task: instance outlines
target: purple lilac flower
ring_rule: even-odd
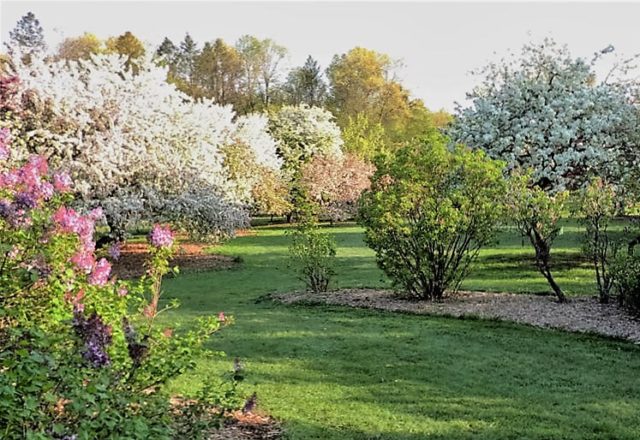
[[[122,243],[120,242],[115,242],[109,247],[108,252],[109,256],[115,261],[118,261],[121,255]]]
[[[14,214],[15,210],[13,206],[9,201],[5,199],[6,200],[0,200],[0,218],[7,219],[11,218]]]
[[[169,226],[164,226],[157,224],[152,227],[149,237],[149,242],[154,246],[158,248],[166,247],[170,247],[173,243],[174,239],[174,235]]]
[[[15,203],[18,208],[21,208],[26,210],[35,208],[37,205],[37,201],[35,197],[31,194],[26,192],[21,192],[15,195]]]
[[[148,335],[145,335],[140,342],[133,327],[126,318],[122,318],[122,322],[129,355],[135,367],[140,366],[148,351],[149,347],[147,343]]]
[[[77,306],[74,310],[74,318],[72,324],[74,329],[84,344],[84,347],[81,354],[85,360],[95,367],[100,367],[110,364],[110,359],[106,350],[111,343],[112,339],[112,331],[110,326],[104,324],[101,318],[95,312],[87,319]]]

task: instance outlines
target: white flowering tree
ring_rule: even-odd
[[[483,82],[467,96],[473,101],[468,108],[458,107],[456,120],[451,131],[454,140],[486,151],[491,157],[506,161],[509,170],[516,168],[530,168],[533,172],[533,182],[541,188],[552,193],[582,186],[594,174],[609,180],[619,177],[626,167],[633,166],[636,160],[637,146],[635,131],[638,121],[638,114],[630,98],[629,83],[604,81],[598,82],[594,72],[595,63],[606,53],[612,51],[611,46],[597,54],[591,62],[570,56],[567,49],[548,39],[537,45],[531,44],[524,47],[521,56],[488,65],[480,72],[485,75]]]
[[[328,111],[319,107],[310,107],[303,104],[296,106],[285,106],[270,115],[269,126],[269,131],[278,144],[278,155],[283,161],[283,169],[294,174],[299,169],[301,165],[317,154],[341,156],[342,139],[339,128],[334,121],[333,115]]]
[[[304,187],[301,183],[303,165],[308,162],[315,156],[342,157],[342,141],[340,129],[334,121],[333,115],[327,110],[317,107],[310,107],[305,104],[294,106],[285,106],[269,115],[269,131],[277,143],[277,152],[282,161],[282,171],[289,188],[289,201],[293,209],[287,216],[288,221],[291,221],[293,214],[300,214],[308,207],[309,200]]]
[[[240,197],[238,188],[246,184],[233,180],[225,164],[224,146],[242,143],[253,155],[257,164],[277,168],[281,165],[276,155],[276,142],[267,134],[267,118],[251,115],[235,120],[231,107],[218,105],[206,100],[194,101],[166,82],[166,71],[145,59],[139,60],[139,69],[134,74],[124,68],[124,60],[116,56],[97,55],[90,60],[75,62],[58,62],[34,60],[28,65],[15,61],[15,74],[20,79],[6,102],[17,103],[18,109],[9,108],[5,113],[16,129],[23,131],[28,140],[23,149],[25,154],[37,148],[58,166],[67,169],[75,178],[77,192],[87,206],[101,206],[114,233],[120,234],[131,221],[141,219],[174,221],[197,233],[210,236],[226,236],[247,223],[246,200]]]

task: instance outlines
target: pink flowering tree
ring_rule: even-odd
[[[231,319],[215,316],[201,320],[193,331],[183,333],[161,327],[156,318],[165,305],[161,302],[162,277],[170,270],[168,262],[174,251],[174,233],[166,226],[156,225],[148,238],[153,252],[145,275],[136,283],[121,282],[112,276],[110,261],[96,256],[94,237],[96,219],[102,215],[99,209],[85,213],[70,207],[74,184],[67,174],[51,172],[46,160],[39,156],[31,156],[24,163],[12,161],[13,150],[9,148],[10,132],[0,128],[0,372],[0,437],[8,439],[39,438],[65,439],[104,438],[107,432],[113,438],[170,438],[181,433],[180,414],[195,415],[188,405],[171,411],[165,384],[194,365],[193,357],[204,351],[202,344]],[[234,382],[221,382],[219,387],[207,387],[206,401],[219,402],[218,412],[204,411],[200,413],[206,422],[197,426],[209,426],[226,407],[234,405]]]
[[[331,221],[343,221],[354,217],[357,212],[357,202],[362,192],[370,187],[370,179],[376,168],[370,163],[352,154],[342,156],[320,155],[312,158],[308,163],[303,165],[301,182],[306,191],[312,203],[319,207],[320,215],[327,218]]]

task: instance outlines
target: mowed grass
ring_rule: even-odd
[[[243,262],[237,270],[186,274],[166,281],[167,298],[178,297],[183,307],[166,315],[165,320],[190,326],[196,317],[221,311],[235,316],[236,323],[211,339],[210,348],[227,352],[227,358],[199,359],[197,370],[172,385],[175,392],[188,391],[230,369],[233,357],[239,356],[246,367],[245,393],[258,392],[260,408],[282,422],[290,439],[640,439],[640,348],[629,343],[491,321],[449,319],[331,307],[284,306],[263,299],[266,293],[299,289],[301,285],[287,269],[287,239],[281,226],[256,228],[256,235],[237,238],[213,251],[241,257]],[[520,238],[506,230],[499,238],[499,244],[483,252],[464,288],[473,289],[546,292],[546,284],[535,272],[528,246],[522,247]],[[363,245],[361,230],[353,225],[328,228],[339,243],[337,287],[390,286],[375,264],[373,253]],[[568,224],[558,242],[558,248],[567,257],[558,268],[558,279],[571,294],[592,294],[593,286],[588,265],[573,258],[579,253],[579,232],[575,224]]]

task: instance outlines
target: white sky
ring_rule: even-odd
[[[34,12],[44,27],[48,44],[54,48],[65,37],[78,35],[86,31],[103,38],[129,30],[142,39],[157,46],[166,35],[177,44],[188,31],[199,44],[220,37],[232,44],[242,34],[251,34],[261,38],[271,38],[289,49],[288,66],[300,65],[310,53],[325,68],[335,53],[343,53],[356,46],[361,46],[385,53],[404,62],[398,76],[414,96],[422,98],[429,108],[453,110],[455,101],[463,101],[465,93],[479,81],[468,73],[511,49],[518,50],[524,42],[548,36],[567,44],[575,55],[589,57],[597,50],[613,43],[618,53],[630,55],[640,52],[640,3],[523,3],[514,3],[340,2],[164,2],[158,1],[126,2],[104,1],[99,2],[23,1],[0,0],[0,38],[4,41],[20,17],[29,11]]]

